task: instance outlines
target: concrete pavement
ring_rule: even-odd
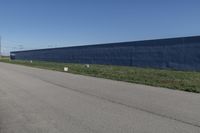
[[[192,93],[160,88],[115,81],[84,76],[45,70],[9,64],[0,63],[0,133],[200,133],[200,95]]]

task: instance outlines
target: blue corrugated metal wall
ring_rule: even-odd
[[[102,64],[118,65],[127,66],[149,67],[156,68],[167,68],[181,70],[195,70],[200,71],[200,36],[196,36],[194,37],[187,37],[167,39],[150,40],[146,41],[127,42],[107,44],[70,47],[61,48],[47,49],[34,50],[24,51],[11,52],[11,54],[15,54],[15,59],[26,60],[37,60],[59,62],[73,63]]]

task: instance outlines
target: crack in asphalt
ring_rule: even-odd
[[[68,87],[65,86],[57,83],[52,82],[48,80],[46,80],[37,76],[32,76],[43,81],[54,85],[57,86],[73,91],[78,92],[82,94],[83,94],[95,97],[99,99],[105,100],[110,102],[113,103],[117,104],[130,108],[138,110],[144,112],[152,114],[158,116],[169,119],[179,122],[189,125],[196,127],[200,127],[200,125],[190,122],[185,121],[172,117],[171,117],[167,115],[165,115],[151,111],[150,111],[146,109],[136,107],[136,106],[125,104],[121,102],[110,99],[109,98],[100,96],[93,94],[83,91],[75,89]]]

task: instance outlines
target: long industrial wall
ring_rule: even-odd
[[[167,39],[163,39],[143,41],[129,42],[116,43],[97,45],[92,45],[72,47],[59,48],[22,51],[11,52],[11,55],[15,55],[15,59],[26,60],[37,60],[57,62],[75,63],[96,64],[108,64],[112,65],[133,66],[141,67],[162,68],[167,68],[181,70],[195,70],[200,71],[200,36],[196,36],[194,37],[187,37]]]

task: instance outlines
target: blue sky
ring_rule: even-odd
[[[100,43],[142,40],[160,38],[166,38],[186,36],[200,35],[200,0],[0,0],[0,34],[2,37],[2,42],[3,52],[7,53],[10,51],[22,49],[29,49],[53,47],[69,46]]]

